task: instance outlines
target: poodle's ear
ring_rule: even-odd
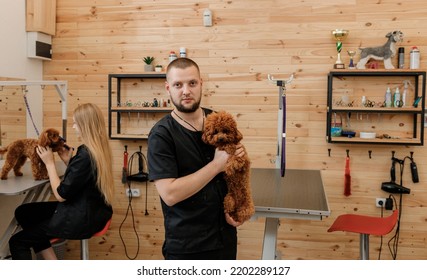
[[[39,138],[39,145],[45,147],[50,146],[51,142],[50,138],[49,137],[49,133],[46,129],[45,131],[43,131]]]
[[[388,32],[390,33],[387,33],[385,37],[388,38],[392,36],[392,32]]]

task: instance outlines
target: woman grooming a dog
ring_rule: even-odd
[[[44,259],[57,259],[50,242],[51,238],[79,239],[89,238],[95,233],[101,230],[112,216],[112,210],[111,203],[113,198],[114,186],[112,167],[112,154],[107,135],[105,123],[101,110],[94,104],[88,103],[78,106],[73,112],[73,127],[83,143],[77,150],[76,155],[72,156],[74,150],[64,148],[57,154],[67,166],[62,181],[58,175],[55,164],[52,148],[40,146],[36,147],[37,153],[45,164],[47,168],[52,191],[57,201],[28,203],[19,206],[15,211],[15,216],[22,229],[10,238],[9,244],[12,260],[32,260],[31,247],[36,254],[40,252]]]
[[[149,179],[154,181],[160,197],[164,217],[165,239],[163,246],[163,254],[166,260],[181,260],[236,259],[237,251],[237,238],[236,227],[240,225],[224,212],[223,200],[227,192],[227,186],[223,174],[229,154],[203,142],[202,137],[205,117],[213,111],[200,107],[202,92],[202,81],[198,66],[193,60],[186,58],[178,58],[170,63],[167,68],[167,77],[165,87],[175,107],[171,114],[167,115],[154,126],[149,135],[148,144]],[[239,143],[235,155],[242,156],[246,153]]]

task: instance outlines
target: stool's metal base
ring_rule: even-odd
[[[82,239],[81,242],[81,260],[89,260],[89,239]]]
[[[360,259],[363,260],[369,260],[369,234],[360,234]]]

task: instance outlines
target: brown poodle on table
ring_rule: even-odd
[[[32,173],[35,180],[41,180],[48,179],[48,173],[45,165],[36,152],[37,145],[46,147],[49,146],[55,152],[59,151],[64,145],[65,140],[59,135],[59,131],[52,128],[50,128],[43,131],[39,137],[39,139],[22,139],[16,140],[4,148],[0,148],[0,155],[8,152],[1,172],[1,180],[6,180],[9,172],[13,169],[16,176],[23,176],[21,169],[28,157],[31,163]]]
[[[224,111],[210,113],[206,118],[202,140],[206,143],[212,145],[226,152],[231,155],[228,160],[225,171],[225,179],[227,183],[228,192],[224,200],[224,210],[236,221],[241,222],[245,222],[254,214],[255,210],[251,194],[250,181],[250,160],[245,149],[245,156],[241,157],[235,156],[236,145],[244,138],[237,128],[237,124],[232,115]]]

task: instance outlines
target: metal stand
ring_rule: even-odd
[[[57,92],[61,100],[62,106],[62,124],[63,128],[62,137],[66,138],[67,120],[67,81],[0,81],[0,90],[1,90],[3,86],[21,86],[25,91],[27,86],[32,86],[37,85],[42,87],[42,88],[47,85],[50,85],[55,86]]]
[[[277,258],[277,254],[276,250],[277,244],[277,233],[279,225],[279,218],[267,217],[266,216],[264,235],[263,244],[262,259],[265,260],[276,260]]]
[[[369,260],[369,234],[360,234],[360,259],[363,260]]]
[[[285,174],[286,164],[286,152],[285,147],[286,141],[286,84],[290,84],[294,78],[293,73],[288,80],[283,80],[273,79],[275,78],[268,73],[268,80],[275,83],[279,88],[279,100],[278,123],[278,142],[276,160],[276,168],[280,168],[282,178]]]

